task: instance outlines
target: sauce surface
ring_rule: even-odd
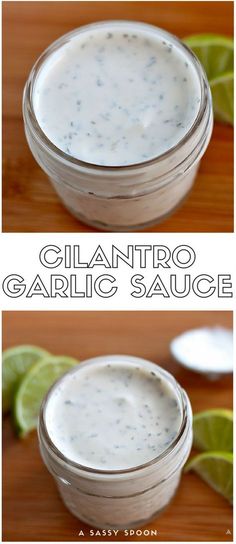
[[[152,364],[153,370],[147,370],[139,365],[135,365],[124,362],[106,362],[102,363],[86,364],[66,376],[54,390],[48,401],[46,412],[46,424],[49,435],[54,444],[65,456],[71,460],[88,467],[103,470],[113,470],[126,469],[140,465],[153,459],[166,450],[176,437],[181,426],[182,414],[177,396],[173,388],[158,372]]]
[[[74,36],[44,62],[37,76],[34,89],[33,102],[36,117],[41,128],[52,143],[70,156],[93,164],[111,166],[121,166],[140,163],[159,156],[176,145],[190,129],[198,113],[201,93],[199,78],[189,56],[182,47],[159,29],[153,29],[147,25],[123,22],[109,23],[93,26]]]

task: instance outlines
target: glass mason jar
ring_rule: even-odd
[[[186,392],[182,389],[173,376],[158,366],[140,358],[120,356],[103,357],[112,364],[113,360],[126,360],[132,364],[137,364],[150,371],[155,367],[163,381],[167,381],[173,389],[181,409],[181,423],[177,436],[171,444],[164,452],[150,461],[138,466],[122,470],[99,470],[81,465],[68,459],[55,445],[50,438],[46,421],[46,411],[50,400],[63,379],[63,377],[51,388],[42,405],[39,420],[38,432],[41,454],[45,464],[57,483],[58,488],[63,501],[71,513],[84,522],[95,527],[124,529],[142,526],[161,513],[171,500],[175,493],[179,484],[182,469],[189,455],[192,444],[192,415],[191,406]],[[77,372],[86,365],[94,364],[103,358],[99,357],[88,361],[79,365],[79,369],[72,369],[69,373]]]
[[[198,60],[186,46],[174,36],[154,26],[130,21],[107,21],[81,27],[63,36],[51,45],[39,58],[32,69],[25,87],[23,99],[23,111],[25,131],[29,146],[36,160],[49,177],[57,193],[67,209],[78,219],[85,223],[103,230],[124,231],[137,230],[162,221],[177,208],[189,192],[193,184],[201,158],[207,148],[211,135],[213,122],[211,93],[205,74]],[[120,25],[124,28],[131,25],[133,30],[146,29],[150,33],[165,39],[183,52],[188,63],[194,67],[200,84],[201,94],[198,114],[189,130],[175,146],[153,159],[126,166],[100,166],[90,163],[75,158],[56,147],[47,137],[40,127],[36,117],[34,105],[34,90],[37,77],[44,64],[54,53],[79,34],[102,26],[109,30]]]

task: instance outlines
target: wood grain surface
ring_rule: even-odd
[[[87,232],[93,229],[75,220],[63,207],[46,177],[31,155],[24,136],[21,106],[23,88],[32,65],[43,50],[54,40],[63,34],[78,26],[91,22],[104,19],[119,18],[140,20],[160,26],[181,37],[194,33],[212,32],[228,35],[233,35],[233,2],[60,2],[5,2],[3,4],[3,170],[3,230],[9,232]],[[202,162],[195,186],[185,203],[175,214],[160,225],[147,229],[148,231],[167,232],[233,232],[233,129],[216,123],[211,142]]]
[[[6,417],[3,424],[3,541],[75,541],[100,540],[209,541],[232,541],[232,509],[224,499],[193,474],[183,475],[178,491],[173,501],[162,515],[143,529],[158,531],[158,535],[125,537],[121,530],[117,538],[92,537],[89,533],[90,528],[71,515],[63,505],[51,476],[43,464],[39,454],[36,432],[23,440],[16,439],[9,417]],[[56,354],[65,354],[82,359],[103,354],[116,353],[125,353],[146,358],[158,363],[171,372],[186,390],[190,398],[194,412],[210,408],[221,407],[230,408],[232,404],[232,380],[230,376],[216,382],[210,382],[203,377],[181,368],[171,357],[169,351],[169,343],[172,338],[187,328],[210,325],[232,326],[232,314],[227,312],[25,312],[3,312],[3,344],[4,348],[23,343],[37,344]],[[82,529],[85,536],[78,536]]]

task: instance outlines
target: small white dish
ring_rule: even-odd
[[[203,328],[193,329],[185,332],[173,339],[170,345],[170,349],[173,356],[181,365],[195,372],[206,375],[211,380],[219,379],[223,375],[233,372],[233,334],[232,330],[221,327],[205,327]]]

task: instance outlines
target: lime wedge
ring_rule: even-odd
[[[216,451],[233,452],[233,413],[231,410],[221,409],[213,409],[207,411],[201,412],[193,416],[193,443],[194,447],[202,451]]]
[[[188,462],[185,468],[185,472],[192,470],[196,472],[200,477],[216,491],[222,495],[232,504],[233,502],[233,454],[228,452],[206,452],[198,455]]]
[[[26,373],[22,379],[16,392],[14,402],[14,418],[18,434],[22,437],[26,435],[30,431],[36,428],[40,407],[44,397],[53,383],[72,367],[79,363],[78,361],[72,358],[64,356],[51,356],[49,355],[35,363]]]
[[[225,122],[233,125],[234,119],[234,107],[233,109],[234,101],[234,76],[233,72],[228,72],[212,80],[211,81],[211,89],[214,107],[215,118],[219,121]]]
[[[3,413],[7,412],[11,407],[15,390],[20,380],[28,368],[38,360],[48,354],[48,352],[38,347],[29,345],[21,345],[8,349],[3,352],[2,363],[2,393]]]
[[[193,51],[199,59],[205,70],[208,78],[212,93],[215,118],[220,121],[233,124],[233,82],[234,60],[234,48],[233,39],[226,37],[213,34],[200,34],[186,37],[184,41]]]

